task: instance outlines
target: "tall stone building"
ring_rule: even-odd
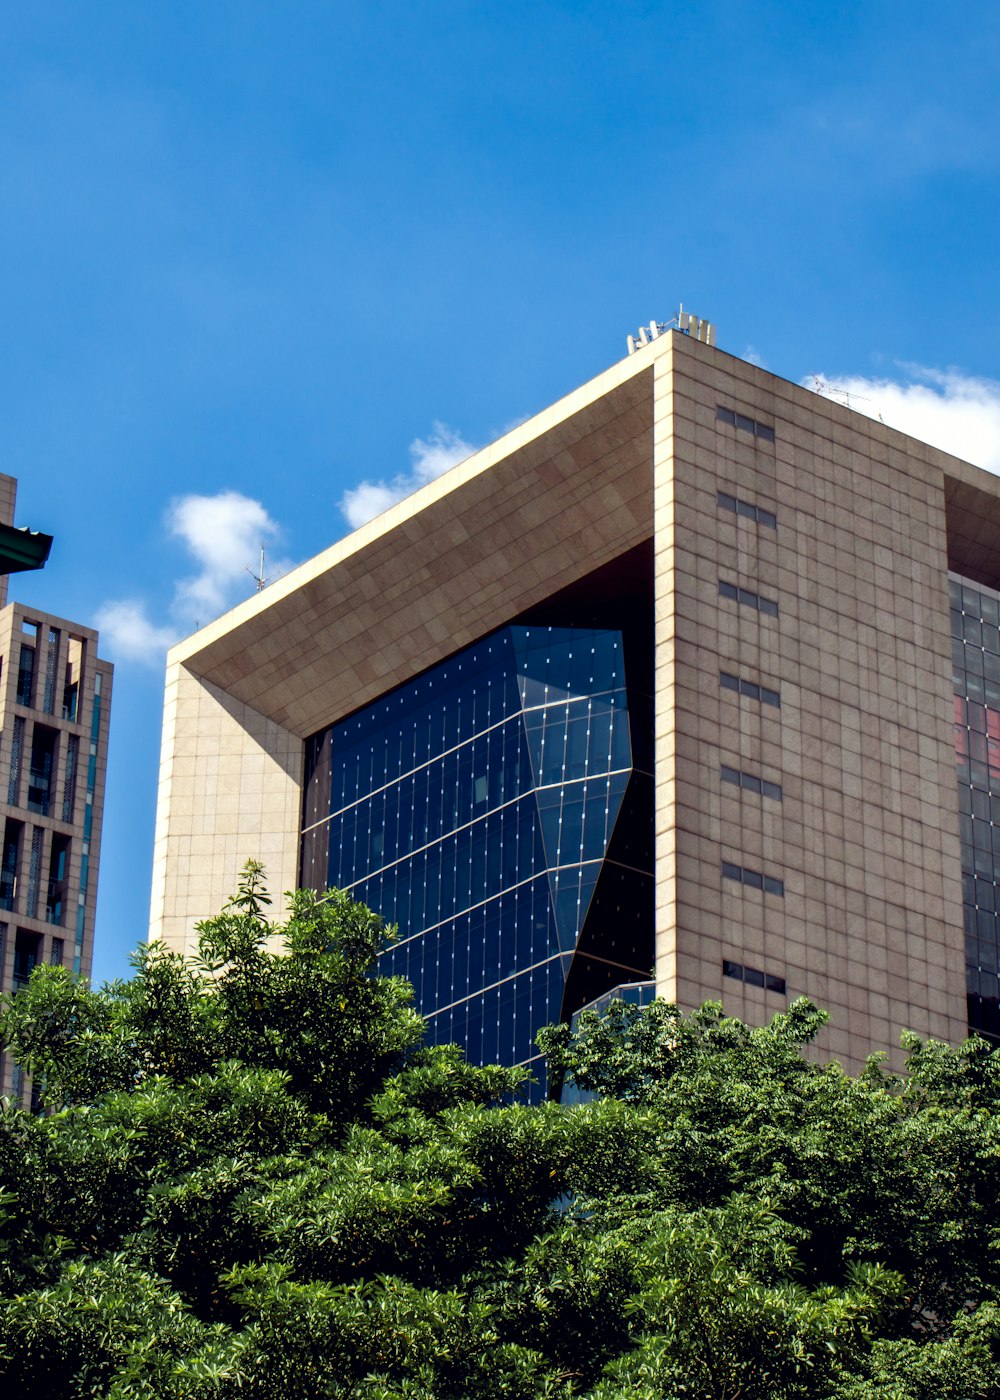
[[[966,463],[678,331],[665,333],[175,648],[168,660],[152,928],[176,948],[191,947],[193,922],[221,906],[248,856],[263,861],[275,886],[342,884],[400,926],[384,966],[412,977],[433,1035],[462,1042],[473,1056],[530,1063],[536,1029],[623,985],[636,997],[655,989],[688,1008],[710,998],[756,1023],[805,993],[833,1014],[826,1047],[856,1068],[870,1051],[895,1049],[902,1028],[957,1041],[972,1027],[999,1035],[997,881],[1000,846],[1000,480]]]
[[[8,578],[0,575],[0,896],[0,989],[7,992],[21,988],[38,962],[62,964],[88,976],[91,969],[113,666],[98,657],[98,634],[92,629],[7,599]],[[12,530],[16,481],[0,475],[0,568],[37,568],[26,532]],[[0,1089],[21,1096],[20,1072],[4,1062]]]

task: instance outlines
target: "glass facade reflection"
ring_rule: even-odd
[[[1000,941],[1000,748],[1000,592],[953,575],[950,579],[956,750],[958,780],[968,1001],[970,1029],[1000,1042],[1000,984],[998,980]]]
[[[459,1042],[474,1062],[526,1063],[536,1058],[535,1033],[616,985],[649,976],[652,959],[653,891],[652,702],[647,688],[626,677],[626,633],[613,627],[511,625],[491,635],[308,741],[301,880],[313,888],[342,887],[399,928],[399,940],[382,956],[382,970],[410,978],[434,1040]]]

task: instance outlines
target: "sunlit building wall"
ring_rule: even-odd
[[[399,926],[385,965],[412,977],[434,1035],[457,1037],[474,1056],[530,1062],[536,1028],[621,985],[641,1001],[645,982],[685,1008],[712,999],[757,1024],[805,994],[831,1012],[824,1048],[856,1068],[872,1050],[897,1055],[902,1029],[955,1041],[972,1025],[990,1032],[994,986],[989,947],[993,796],[979,751],[994,733],[986,602],[956,612],[981,638],[959,683],[953,673],[949,573],[985,598],[1000,587],[1000,481],[986,472],[689,336],[672,331],[653,341],[174,649],[168,663],[152,928],[176,948],[191,948],[193,923],[223,903],[248,856],[264,862],[275,886],[344,884]],[[566,659],[590,630],[595,664],[590,674],[566,672]],[[956,683],[967,739],[955,754]],[[575,749],[574,719],[588,713],[588,740]],[[612,736],[628,715],[628,763]]]

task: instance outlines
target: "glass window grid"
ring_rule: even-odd
[[[995,1040],[1000,1039],[1000,930],[997,923],[997,882],[1000,877],[1000,592],[951,574],[949,582],[953,647],[956,764],[963,881],[963,919],[965,930],[969,1028]]]
[[[434,937],[415,936],[409,949],[396,945],[383,954],[380,970],[405,976],[414,983],[417,1002],[430,1022],[436,1040],[457,1040],[466,1046],[471,1060],[479,1062],[520,1062],[534,1054],[533,1037],[539,1025],[558,1018],[565,975],[564,959],[557,951],[547,879],[544,873],[453,920]],[[525,998],[526,988],[531,1008],[519,1025],[502,1016]],[[517,943],[500,936],[503,929],[516,928]]]
[[[303,832],[308,832],[391,789],[455,755],[461,759],[463,749],[506,727],[528,722],[530,728],[537,728],[537,723],[530,723],[539,716],[547,717],[552,728],[551,715],[557,711],[565,711],[565,718],[588,730],[603,721],[614,734],[613,753],[608,756],[622,763],[630,751],[630,731],[627,694],[623,688],[592,695],[558,700],[524,709],[484,730],[472,735],[453,747],[430,757],[421,764],[368,790],[362,791],[325,816],[303,826]],[[540,785],[559,781],[566,776],[566,763],[554,770],[550,762],[548,775],[540,774]],[[571,712],[569,706],[585,707],[586,713],[578,708]],[[491,771],[497,765],[490,764]]]
[[[415,983],[420,1010],[434,1018],[434,1039],[460,1039],[472,1058],[511,1060],[511,1044],[498,1049],[488,1005],[511,1017],[525,1004],[515,1060],[534,1058],[533,1036],[539,1025],[559,1017],[567,968],[631,771],[631,741],[621,634],[608,629],[507,628],[439,668],[414,684],[418,710],[407,710],[405,693],[388,697],[369,712],[334,727],[330,762],[332,815],[304,830],[328,829],[329,881],[373,906],[405,935],[381,957],[384,971],[403,973]]]
[[[388,922],[425,929],[488,897],[520,883],[535,870],[560,870],[603,858],[628,776],[628,770],[528,793],[511,803],[355,878],[345,879],[344,857],[352,854],[333,832],[329,884],[348,890],[356,898],[379,909]],[[365,864],[363,854],[355,854],[352,875]]]
[[[436,842],[456,837],[518,802],[525,793],[533,794],[545,809],[557,798],[564,820],[566,809],[582,804],[591,812],[595,801],[594,781],[604,779],[606,788],[612,779],[628,773],[628,728],[623,700],[618,707],[598,716],[596,724],[586,713],[563,724],[563,738],[545,748],[544,731],[538,745],[538,756],[533,766],[540,780],[533,784],[519,721],[511,721],[502,742],[471,751],[463,774],[461,761],[450,756],[373,794],[367,803],[363,798],[326,821],[331,829],[330,883],[350,889],[361,876],[368,878],[402,860],[412,858]],[[579,752],[573,754],[574,734],[579,741]]]
[[[511,627],[489,637],[337,726],[331,810],[347,805],[348,797],[337,802],[337,767],[347,772],[354,757],[359,777],[350,785],[356,795],[370,792],[490,729],[497,722],[520,714],[522,710],[568,698],[624,689],[624,673],[620,633],[574,628],[572,641],[553,644],[553,633],[569,629]],[[559,685],[553,672],[556,656],[566,666]],[[512,659],[526,672],[517,683],[512,675]]]

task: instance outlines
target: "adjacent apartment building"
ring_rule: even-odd
[[[98,634],[90,628],[15,602],[7,603],[8,577],[0,574],[0,963],[0,991],[9,992],[23,987],[37,962],[63,964],[87,976],[91,970],[113,666],[98,657]],[[21,532],[12,529],[17,481],[0,474],[0,567],[37,567],[18,546]],[[0,1066],[0,1093],[22,1095],[20,1072],[4,1059]]]
[[[894,1050],[903,1027],[956,1042],[972,1028],[1000,1037],[997,877],[1000,841],[1000,482],[992,475],[687,335],[670,330],[173,649],[168,664],[152,912],[153,933],[180,950],[191,947],[194,922],[222,906],[248,856],[264,862],[274,887],[342,885],[400,928],[383,966],[411,977],[434,1038],[460,1041],[476,1059],[531,1063],[536,1029],[620,988],[656,991],[688,1008],[710,999],[757,1023],[805,993],[833,1014],[825,1046],[855,1068],[871,1050]]]

